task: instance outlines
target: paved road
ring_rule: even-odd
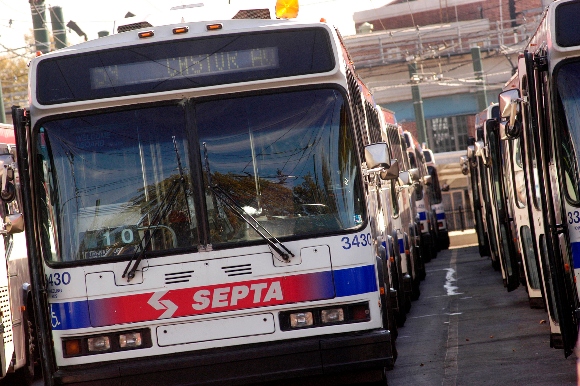
[[[394,370],[388,373],[389,386],[412,385],[577,385],[576,355],[565,359],[563,351],[549,348],[549,325],[541,322],[547,319],[546,311],[529,308],[527,295],[523,287],[509,293],[503,287],[501,274],[493,270],[489,259],[479,257],[477,246],[440,252],[436,259],[427,264],[427,277],[421,286],[421,297],[413,305],[404,327],[400,328],[397,343],[399,356]]]

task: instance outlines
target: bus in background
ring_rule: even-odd
[[[518,83],[516,88],[503,91],[499,97],[501,120],[499,131],[511,138],[519,138],[524,153],[523,162],[529,217],[534,226],[531,230],[535,255],[539,258],[544,291],[544,298],[550,318],[550,346],[564,349],[565,357],[572,355],[578,336],[578,312],[580,305],[578,294],[580,282],[580,158],[578,154],[580,134],[578,99],[580,76],[580,38],[573,23],[580,13],[580,2],[576,0],[552,2],[545,10],[539,25],[529,40],[525,50],[518,60]]]
[[[491,189],[487,174],[487,168],[489,164],[489,158],[487,149],[485,143],[486,138],[485,133],[485,123],[490,119],[498,119],[499,115],[499,107],[495,104],[491,104],[487,108],[475,116],[475,140],[473,152],[471,154],[468,146],[468,159],[475,165],[474,170],[476,173],[476,180],[474,185],[474,189],[478,189],[478,195],[480,198],[482,220],[492,266],[495,270],[500,271],[501,269],[498,240],[498,234],[495,227],[492,204]]]
[[[24,384],[30,384],[34,377],[35,365],[38,358],[36,347],[34,314],[31,295],[27,253],[21,208],[20,181],[15,158],[16,154],[14,130],[12,125],[0,124],[0,263],[0,320],[2,327],[0,334],[0,378],[6,382]]]
[[[514,242],[519,254],[520,268],[520,283],[525,286],[531,308],[545,309],[542,284],[540,277],[541,267],[534,249],[533,232],[534,223],[529,216],[527,206],[528,202],[524,166],[524,158],[522,153],[525,149],[520,138],[509,139],[504,131],[500,131],[502,145],[505,149],[502,164],[504,169],[507,192],[513,192],[506,195],[508,201],[506,207],[510,211],[509,215],[513,234],[515,238]],[[517,89],[520,84],[517,72],[504,86],[503,90]]]
[[[411,168],[417,170],[418,178],[415,187],[415,200],[417,212],[417,222],[420,235],[421,255],[425,263],[437,257],[437,249],[436,236],[434,230],[434,219],[433,219],[427,186],[431,184],[431,179],[428,173],[422,149],[415,140],[410,132],[404,130],[403,135],[407,149],[408,156]]]
[[[391,162],[389,146],[383,141],[373,98],[358,77],[338,31],[324,22],[310,23],[286,20],[287,15],[277,14],[279,20],[239,19],[266,12],[252,10],[227,19],[183,23],[181,14],[174,15],[177,24],[154,25],[128,20],[118,28],[123,32],[37,57],[29,64],[30,109],[13,107],[25,222],[38,336],[45,383],[106,385],[126,383],[145,385],[216,384],[244,384],[314,376],[322,383],[352,378],[386,384],[386,370],[393,368],[394,356],[389,326],[388,252],[392,245],[377,217],[390,221],[378,195],[379,184],[399,177],[398,162]]]
[[[429,189],[430,192],[431,208],[436,219],[436,227],[435,225],[438,247],[439,250],[445,250],[449,248],[450,242],[444,206],[443,204],[442,191],[448,190],[448,186],[441,186],[436,165],[435,156],[431,150],[424,147],[423,150],[428,172],[431,177],[431,185]]]
[[[393,236],[397,238],[398,252],[401,258],[401,270],[403,274],[403,287],[405,294],[405,311],[410,310],[412,300],[418,299],[420,295],[420,276],[418,262],[417,250],[413,244],[415,243],[414,221],[416,209],[411,201],[412,193],[414,187],[409,175],[409,169],[406,153],[403,157],[403,152],[399,131],[394,112],[377,106],[379,114],[382,118],[382,138],[390,147],[392,159],[397,161],[399,169],[399,178],[384,183],[384,191],[388,195],[392,210],[391,223],[394,231]]]

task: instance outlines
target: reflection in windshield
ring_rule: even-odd
[[[264,242],[257,232],[220,201],[209,188],[205,163],[211,170],[212,183],[221,188],[275,237],[326,234],[360,226],[365,220],[361,180],[351,131],[343,98],[336,90],[312,90],[198,102],[191,100],[192,109],[186,109],[181,105],[127,110],[44,122],[37,132],[37,166],[42,172],[42,183],[37,186],[43,223],[43,249],[47,258],[54,261],[70,261],[124,255],[127,259],[144,247],[147,256],[175,249],[197,250],[200,243],[198,228],[205,227],[212,245],[219,248],[254,240]],[[185,135],[188,123],[197,133],[199,151],[187,142],[196,136]],[[155,218],[166,198],[174,195],[170,207],[160,220]],[[180,176],[177,155],[182,159],[184,180],[177,192],[172,190]],[[207,216],[197,216],[196,209],[207,209]],[[202,174],[204,187],[193,188]],[[205,197],[195,197],[195,192],[203,192]],[[186,111],[192,111],[193,117],[186,117]],[[200,160],[191,154],[200,154]]]
[[[557,114],[559,127],[561,133],[562,145],[562,155],[561,159],[563,163],[566,189],[569,197],[575,201],[579,201],[578,172],[578,160],[580,160],[580,79],[580,63],[577,62],[565,65],[558,71],[557,78],[558,93],[565,114]]]
[[[67,261],[133,253],[151,229],[149,225],[179,175],[172,136],[176,137],[177,146],[181,154],[189,153],[183,131],[185,119],[182,107],[163,107],[105,114],[48,122],[40,129],[38,145],[39,159],[43,172],[43,186],[39,187],[41,194],[45,251],[50,251],[49,258],[55,261]],[[197,239],[193,216],[195,212],[191,200],[185,197],[184,189],[180,189],[165,217],[154,224],[158,229],[149,247],[151,251],[156,251],[191,246]],[[186,161],[184,168],[188,174],[190,167]]]
[[[357,226],[363,221],[359,177],[354,150],[354,145],[347,119],[344,102],[340,94],[333,90],[320,90],[227,99],[196,104],[196,117],[201,153],[206,152],[212,182],[224,190],[249,214],[255,218],[275,237],[333,232]],[[211,245],[257,239],[259,235],[230,211],[213,195],[208,193],[206,198],[210,221]]]

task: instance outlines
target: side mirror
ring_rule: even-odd
[[[420,181],[420,177],[419,170],[416,168],[412,168],[408,170],[409,173],[411,178],[411,182],[413,183],[418,182]]]
[[[402,185],[411,185],[412,183],[412,177],[410,172],[408,171],[401,171],[399,174],[399,178]]]
[[[500,115],[503,122],[505,120],[503,129],[503,133],[501,132],[502,128],[500,126],[500,132],[502,135],[502,139],[513,139],[518,138],[521,134],[522,126],[520,110],[520,102],[522,102],[519,91],[520,90],[514,89],[500,93],[499,98]]]
[[[432,183],[432,177],[430,175],[427,175],[423,176],[423,183],[426,185],[431,185]]]
[[[383,180],[393,180],[398,178],[400,173],[399,172],[399,165],[397,160],[392,158],[391,163],[391,164],[389,168],[380,172],[380,178]]]
[[[4,220],[4,229],[7,234],[13,234],[20,233],[24,231],[24,219],[22,213],[12,214],[7,216]]]
[[[369,171],[378,171],[382,169],[386,169],[390,168],[390,159],[388,145],[383,142],[379,142],[381,143],[376,143],[365,146],[365,160]]]

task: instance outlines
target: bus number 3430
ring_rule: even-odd
[[[346,250],[350,249],[354,247],[364,247],[372,244],[370,232],[366,234],[364,234],[356,235],[352,236],[352,240],[350,237],[346,236],[341,239],[343,243],[342,248]]]

